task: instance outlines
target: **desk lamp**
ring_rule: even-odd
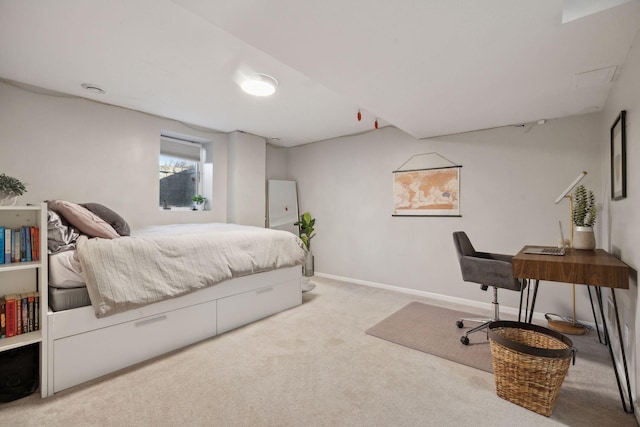
[[[548,319],[548,324],[549,328],[558,332],[576,335],[581,335],[585,333],[585,328],[576,322],[576,309],[575,288],[575,284],[572,284],[572,307],[573,313],[572,318],[572,322]],[[578,176],[555,201],[555,205],[565,198],[569,198],[570,204],[570,208],[569,212],[570,216],[571,232],[570,247],[573,247],[574,230],[573,223],[573,200],[571,192],[587,174],[587,171],[582,171]],[[563,246],[566,242],[562,242]]]

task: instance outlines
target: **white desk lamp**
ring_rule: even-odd
[[[576,322],[575,284],[572,284],[572,307],[573,311],[572,322],[548,319],[548,327],[558,332],[577,335],[581,335],[585,333],[585,328]],[[587,174],[587,171],[582,171],[578,176],[555,201],[555,205],[565,198],[569,198],[570,204],[570,216],[571,232],[570,247],[573,247],[574,228],[573,225],[573,200],[571,192]]]

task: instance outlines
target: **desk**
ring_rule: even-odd
[[[608,347],[614,370],[624,411],[628,413],[634,413],[632,394],[618,312],[615,289],[629,289],[629,267],[624,263],[602,249],[597,249],[592,251],[571,249],[563,256],[537,255],[523,253],[529,246],[525,246],[513,259],[513,273],[515,278],[535,280],[533,299],[528,320],[525,312],[525,320],[531,321],[540,280],[588,285],[589,295],[591,300],[591,292],[589,286],[595,286],[605,337],[605,343]],[[622,387],[616,366],[608,330],[607,320],[604,314],[601,292],[601,287],[610,288],[615,312],[615,321],[619,337],[629,402],[629,408],[627,408]]]

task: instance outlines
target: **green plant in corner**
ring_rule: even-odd
[[[303,242],[307,250],[310,251],[310,246],[311,240],[315,235],[314,230],[315,218],[312,218],[310,212],[305,212],[300,216],[300,220],[294,223],[294,225],[298,226],[300,238]]]
[[[0,176],[0,193],[11,196],[19,196],[23,194],[27,191],[25,186],[19,179],[12,177],[7,176],[6,174],[2,173]]]
[[[586,190],[585,185],[581,185],[576,188],[574,196],[572,215],[572,218],[574,225],[584,227],[593,227],[596,221],[597,215],[597,208],[594,193],[590,190]]]

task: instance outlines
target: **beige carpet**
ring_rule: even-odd
[[[0,425],[27,427],[124,426],[304,426],[456,426],[491,427],[502,426],[535,427],[558,426],[636,426],[635,418],[622,411],[612,368],[605,349],[594,336],[579,337],[594,348],[581,344],[576,364],[570,368],[552,415],[548,418],[497,397],[492,374],[374,337],[365,333],[370,327],[413,301],[435,304],[434,300],[316,277],[314,290],[303,294],[303,305],[222,335],[43,399],[35,395],[10,403],[0,405]],[[449,305],[453,309],[483,314],[485,310]]]
[[[388,341],[488,372],[493,372],[489,342],[486,338],[486,332],[482,331],[475,332],[469,336],[470,341],[469,345],[463,345],[460,341],[460,337],[467,330],[479,323],[467,322],[464,329],[459,329],[455,324],[459,318],[474,318],[479,317],[472,314],[448,309],[418,302],[412,302],[367,330],[366,333]]]

